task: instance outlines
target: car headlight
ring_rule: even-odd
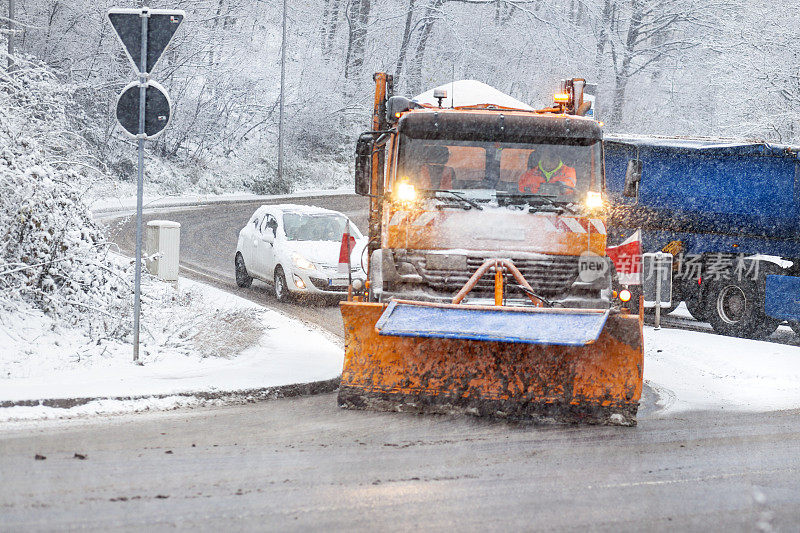
[[[298,254],[293,254],[292,259],[295,266],[301,269],[308,270],[315,270],[316,268],[314,264],[302,256]]]

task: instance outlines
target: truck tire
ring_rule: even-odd
[[[764,311],[762,294],[756,281],[748,279],[717,280],[710,282],[706,290],[706,316],[714,331],[724,335],[747,338],[764,338],[775,332],[780,321],[767,316]]]

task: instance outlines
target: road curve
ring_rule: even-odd
[[[368,215],[368,199],[353,195],[341,195],[299,198],[288,200],[272,200],[176,209],[167,213],[163,210],[145,213],[144,224],[151,220],[166,218],[181,223],[181,274],[196,277],[256,302],[276,309],[318,326],[339,337],[343,337],[343,328],[341,316],[335,302],[317,300],[308,302],[286,303],[278,302],[272,293],[271,286],[256,280],[249,289],[238,288],[235,283],[233,263],[239,231],[258,207],[265,204],[290,203],[306,205],[316,205],[343,212],[366,234]],[[109,221],[111,238],[125,252],[133,256],[135,246],[135,215]]]
[[[603,531],[678,530],[781,531],[798,530],[800,519],[800,411],[761,413],[698,412],[664,417],[647,405],[636,428],[539,426],[471,418],[349,411],[336,408],[335,393],[243,405],[0,428],[0,516],[3,530],[107,529],[364,530],[570,530],[583,529]],[[232,259],[236,233],[255,208],[257,204],[177,210],[165,217],[181,222],[184,265],[233,289]],[[336,307],[276,306],[336,333],[342,327]],[[345,198],[324,204],[363,218],[365,206],[360,199]],[[237,293],[269,305],[276,303],[261,284]],[[128,221],[115,234],[124,247],[131,243]]]

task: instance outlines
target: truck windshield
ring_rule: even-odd
[[[453,190],[462,191],[466,194],[477,190],[524,195],[542,195],[561,201],[574,201],[582,199],[586,191],[600,189],[602,160],[600,142],[594,142],[588,145],[564,144],[524,144],[516,143],[418,139],[400,135],[396,179],[407,180],[419,190]]]

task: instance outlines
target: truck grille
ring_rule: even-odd
[[[512,261],[535,291],[544,296],[553,296],[562,294],[568,291],[578,276],[578,256],[568,256],[548,255],[535,258],[517,258]],[[414,264],[426,283],[435,290],[454,294],[462,288],[471,276],[488,257],[467,255],[467,269],[462,271],[433,269],[428,269],[425,253],[410,253],[407,258]],[[480,280],[472,292],[479,294],[493,294],[494,288],[493,270],[489,270]],[[506,285],[506,294],[523,296],[524,292],[513,282]]]

